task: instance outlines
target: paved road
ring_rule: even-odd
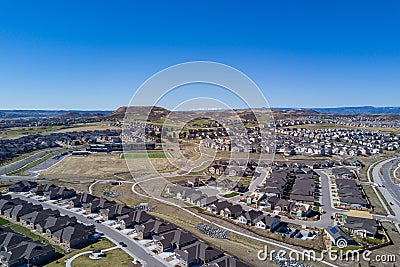
[[[330,177],[321,170],[315,170],[320,175],[321,179],[321,193],[320,202],[322,209],[326,212],[321,215],[320,220],[316,221],[309,221],[295,220],[287,218],[283,216],[281,218],[283,221],[295,224],[305,225],[309,227],[327,228],[328,227],[333,226],[333,221],[331,218],[335,213],[344,212],[344,210],[338,209],[333,207],[333,204],[331,199],[330,184]]]
[[[392,220],[400,224],[400,189],[399,185],[397,185],[392,181],[390,169],[394,164],[398,164],[400,160],[399,158],[391,158],[378,163],[373,167],[372,171],[372,175],[374,182],[382,187],[377,188],[382,194],[388,203],[393,203],[390,206],[394,213]],[[381,203],[384,205],[385,207],[385,203]]]
[[[345,210],[338,209],[333,206],[333,202],[331,198],[332,193],[331,195],[330,179],[329,177],[324,171],[320,170],[315,170],[321,178],[321,193],[322,195],[320,199],[320,204],[321,202],[322,207],[326,213],[331,215],[338,212],[342,212]]]
[[[39,176],[39,172],[42,171],[46,170],[57,164],[62,160],[69,156],[70,155],[64,155],[63,157],[57,158],[51,157],[47,159],[43,162],[31,168],[26,171],[27,172],[31,175],[29,176],[37,177]]]
[[[4,175],[25,165],[50,153],[60,150],[62,148],[58,148],[56,149],[39,152],[33,155],[26,158],[2,167],[0,169],[0,175]]]
[[[133,193],[139,196],[146,198],[150,198],[158,201],[162,203],[170,205],[178,208],[210,224],[215,225],[222,229],[230,231],[242,236],[258,241],[278,247],[278,248],[286,250],[290,252],[302,253],[302,250],[298,250],[294,248],[289,244],[277,241],[271,241],[260,238],[255,237],[241,232],[235,231],[222,225],[218,224],[203,217],[198,214],[191,211],[185,208],[184,208],[177,204],[160,198],[156,198],[152,196],[148,196],[141,193],[136,190],[136,186],[144,182],[148,182],[154,180],[160,179],[160,177],[153,177],[146,180],[141,181],[137,182],[124,181],[114,180],[103,180],[100,182],[106,182],[104,181],[111,182],[116,181],[124,183],[129,183],[133,185],[131,189]],[[337,265],[331,263],[326,261],[322,260],[321,263],[328,266],[336,267]],[[95,185],[97,183],[101,181],[95,181],[91,186]],[[294,223],[299,224],[298,220]],[[146,265],[149,266],[154,266],[152,265]],[[128,243],[123,240],[123,242]],[[158,265],[153,265],[156,266]]]
[[[131,189],[133,193],[141,197],[153,199],[165,204],[173,206],[178,208],[192,215],[193,216],[198,218],[211,225],[214,225],[220,228],[220,229],[227,230],[241,236],[267,244],[277,247],[280,249],[294,253],[294,255],[299,254],[297,255],[302,255],[303,251],[302,249],[297,249],[289,244],[283,242],[268,240],[261,238],[256,237],[242,232],[236,231],[223,225],[221,225],[203,217],[197,213],[196,213],[177,204],[160,198],[156,198],[152,196],[148,196],[141,193],[136,190],[136,186],[143,182],[147,182],[153,180],[159,179],[159,177],[154,177],[143,181],[137,182],[133,184]],[[317,259],[315,256],[310,258],[314,260],[318,260],[322,264],[333,267],[337,267],[339,266],[324,260]]]
[[[12,194],[13,197],[17,197],[25,200],[32,203],[41,205],[45,208],[55,209],[59,210],[61,214],[67,215],[73,217],[75,217],[79,220],[84,223],[92,223],[96,226],[96,230],[102,233],[109,239],[118,245],[118,242],[123,242],[128,246],[122,248],[126,252],[132,257],[139,259],[147,267],[154,267],[167,266],[158,258],[153,256],[139,244],[131,238],[125,235],[119,231],[107,225],[95,222],[94,220],[86,218],[85,216],[78,214],[70,210],[63,208],[51,203],[44,202],[40,202],[34,199],[29,198],[21,195],[16,194]]]
[[[253,179],[249,186],[249,188],[248,192],[255,192],[258,187],[259,186],[264,182],[267,176],[267,170],[264,168],[258,168],[257,171],[260,174],[254,179]]]
[[[0,178],[5,178],[10,179],[8,178],[24,179],[37,178],[38,176],[37,172],[48,168],[56,164],[60,161],[67,156],[60,157],[62,158],[56,159],[50,158],[43,162],[31,168],[26,171],[31,174],[28,176],[6,176],[6,174],[18,169],[26,165],[27,164],[39,159],[44,156],[57,151],[63,152],[65,148],[58,148],[54,149],[43,151],[37,153],[24,159],[9,164],[0,168]]]

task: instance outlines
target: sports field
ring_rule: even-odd
[[[120,158],[121,157],[123,159],[129,159],[148,158],[165,158],[170,157],[162,151],[142,151],[144,152],[127,153],[121,154]]]

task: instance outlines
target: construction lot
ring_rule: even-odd
[[[40,173],[40,178],[70,178],[115,179],[115,174],[122,173],[129,173],[131,167],[133,173],[144,173],[148,171],[149,166],[149,161],[151,161],[151,165],[159,171],[165,171],[171,167],[168,160],[165,158],[153,158],[149,159],[136,157],[127,159],[121,158],[119,153],[112,153],[108,154],[104,153],[99,153],[86,156],[70,156],[62,161],[58,164]]]

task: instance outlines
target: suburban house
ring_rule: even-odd
[[[221,211],[230,206],[232,206],[233,205],[229,202],[227,201],[223,201],[217,200],[219,201],[215,202],[207,207],[207,209],[208,211],[213,213],[219,215]]]
[[[342,205],[347,207],[361,209],[365,209],[369,207],[369,204],[365,198],[364,194],[361,189],[360,187],[355,180],[345,179],[335,179],[336,186],[340,201],[340,205]]]
[[[142,224],[152,219],[154,220],[155,218],[144,211],[136,210],[138,211],[132,211],[128,213],[121,216],[117,217],[117,220],[120,224],[122,229],[124,229],[132,227],[138,224]]]
[[[190,194],[186,195],[186,197],[185,201],[191,204],[197,204],[197,202],[199,202],[203,199],[208,197],[207,195],[203,194],[199,191],[196,191]]]
[[[82,205],[86,212],[91,213],[99,212],[102,209],[104,209],[112,206],[116,204],[116,202],[110,201],[104,198],[99,198],[95,197],[91,202],[83,203]]]
[[[88,203],[94,200],[96,197],[88,193],[79,193],[72,199],[68,202],[69,205],[75,207],[83,207],[81,206],[85,203]]]
[[[37,183],[35,182],[34,182],[23,180],[24,181],[20,181],[14,184],[9,186],[9,191],[12,192],[27,192],[33,188],[36,187]]]
[[[302,175],[296,174],[296,178],[295,179],[294,184],[292,187],[290,198],[291,200],[304,203],[314,203],[316,187],[315,178],[311,175],[307,175],[309,174]]]
[[[120,216],[128,213],[134,211],[132,208],[130,208],[123,204],[117,204],[117,203],[113,205],[103,209],[100,209],[100,215],[102,215],[103,219],[108,220],[116,218],[118,216]]]
[[[208,244],[201,241],[198,241],[194,243],[186,246],[179,249],[175,250],[176,257],[181,265],[186,266],[201,265],[209,263],[219,258],[224,256],[223,252],[208,245]]]
[[[42,266],[56,257],[56,253],[54,248],[49,245],[44,245],[20,234],[14,232],[9,228],[4,227],[0,225],[0,262],[1,266],[14,267],[28,264],[38,266]]]
[[[41,210],[43,208],[39,205],[35,205],[30,203],[26,203],[24,204],[20,204],[15,206],[11,209],[7,210],[4,214],[10,218],[11,218],[16,221],[19,221],[20,217],[33,211],[37,210]]]
[[[224,209],[220,211],[220,215],[231,219],[235,219],[242,214],[243,210],[242,206],[238,204],[230,206],[229,206]]]
[[[292,205],[293,207],[294,203],[284,199],[279,199],[277,203],[275,205],[274,209],[275,211],[284,212],[290,212],[292,209]]]
[[[237,219],[238,222],[243,224],[250,225],[255,225],[258,220],[263,216],[263,211],[251,210],[250,211],[246,211],[241,214]]]
[[[218,201],[218,198],[215,196],[209,196],[211,197],[206,197],[201,199],[196,202],[196,206],[203,208],[204,208]]]
[[[43,196],[47,199],[49,200],[58,199],[65,199],[70,198],[76,195],[76,191],[75,190],[57,186],[53,184],[38,184],[37,186],[33,187],[30,191],[35,194],[38,195]]]
[[[48,217],[46,220],[38,222],[35,226],[36,231],[37,231],[42,234],[44,234],[50,237],[57,231],[65,227],[70,225],[74,225],[77,223],[77,219],[75,217],[63,216],[60,216],[56,217]]]
[[[0,204],[0,211],[1,215],[5,215],[7,212],[9,216],[13,208],[18,205],[25,203],[24,201],[17,198],[13,199],[8,195],[5,196],[1,195]]]
[[[58,242],[69,248],[80,248],[88,244],[90,236],[95,232],[95,227],[93,226],[86,226],[82,224],[77,224],[75,225],[70,225],[60,229],[57,231],[53,233],[52,238],[56,240]]]
[[[274,210],[277,204],[280,200],[278,197],[274,196],[273,196],[271,197],[270,197],[260,203],[260,205],[264,207],[269,210]]]
[[[152,219],[151,219],[146,222],[141,224],[139,224],[134,226],[135,229],[137,234],[137,238],[140,240],[144,239],[148,239],[152,237],[154,235],[158,235],[169,231],[175,229],[175,228],[172,224],[161,222],[163,221]]]
[[[347,229],[353,234],[366,238],[374,238],[377,236],[378,232],[378,225],[376,220],[375,219],[363,218],[348,216],[345,219],[343,227]]]
[[[345,232],[338,226],[334,226],[326,229],[325,230],[328,236],[332,242],[334,246],[346,246],[353,245],[358,246],[359,244]]]
[[[60,216],[60,212],[57,210],[44,209],[46,210],[36,210],[21,216],[20,218],[20,222],[25,226],[29,228],[33,229],[37,223],[45,220],[49,217],[56,217]]]
[[[43,205],[35,205],[19,198],[12,198],[8,195],[0,195],[0,209],[4,215],[15,221],[19,221],[24,226],[39,233],[47,236],[55,241],[60,243],[69,248],[74,247],[88,243],[92,234],[94,233],[95,227],[93,226],[86,226],[78,222],[75,217],[61,216],[59,210],[43,209]],[[32,249],[32,254],[28,254],[31,256],[36,254],[41,256],[41,253],[35,250],[40,250],[41,248],[37,246],[27,246],[24,248]],[[29,263],[33,262],[43,256],[29,258]],[[40,189],[51,188],[55,188],[47,185],[40,188]],[[18,236],[13,238],[18,238],[22,240],[24,237]],[[0,235],[5,232],[0,231]],[[42,253],[47,252],[44,249]],[[7,259],[12,259],[12,257]],[[51,254],[52,252],[48,251]]]
[[[260,229],[267,230],[274,232],[280,225],[281,224],[280,217],[278,216],[265,215],[258,218],[256,223],[255,226],[256,227]]]
[[[67,199],[72,197],[76,195],[76,191],[72,189],[69,189],[64,187],[60,187],[56,186],[51,188],[47,191],[46,190],[43,194],[48,200],[61,199]]]
[[[192,235],[191,234],[178,229],[175,229],[170,231],[153,236],[153,239],[157,246],[160,251],[165,251],[171,249],[179,249],[183,247],[191,244],[197,241],[197,238]]]

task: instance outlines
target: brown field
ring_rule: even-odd
[[[103,193],[105,191],[109,191],[113,189],[118,191],[116,187],[115,189],[115,186],[112,186],[111,183],[105,182],[103,183],[96,183],[92,188],[92,194],[94,195],[103,196],[104,198]]]
[[[365,186],[364,184],[363,188],[368,197],[369,201],[370,201],[373,208],[373,212],[377,214],[385,215],[386,213],[385,209],[384,208],[373,190],[371,186]]]
[[[174,171],[174,166],[172,166],[166,158],[160,158],[150,159],[151,164],[148,159],[143,158],[121,159],[118,153],[105,154],[101,153],[86,156],[70,156],[66,158],[59,163],[48,169],[40,173],[40,179],[66,179],[70,180],[77,179],[81,181],[97,179],[108,179],[119,180],[117,179],[129,180],[132,176],[138,178],[140,175],[148,173],[155,167],[159,172],[169,172]],[[131,176],[130,168],[133,171]]]
[[[122,128],[110,125],[109,126],[109,122],[94,122],[96,123],[78,124],[74,125],[74,127],[62,129],[53,132],[65,133],[68,132],[72,132],[77,131],[75,132],[84,131],[103,130],[109,129],[112,130],[122,130],[120,129]]]
[[[0,139],[16,139],[27,135],[34,134],[40,134],[47,135],[53,133],[62,133],[78,131],[99,130],[107,130],[105,129],[117,130],[122,128],[110,125],[109,126],[109,122],[94,122],[96,123],[79,124],[68,126],[52,126],[30,127],[17,127],[11,128],[1,131],[0,135]]]
[[[124,159],[120,159],[118,154],[102,154],[94,154],[87,156],[70,156],[66,158],[56,165],[45,171],[41,172],[41,178],[85,178],[108,179],[115,179],[114,174],[124,172],[129,172],[129,170]]]

